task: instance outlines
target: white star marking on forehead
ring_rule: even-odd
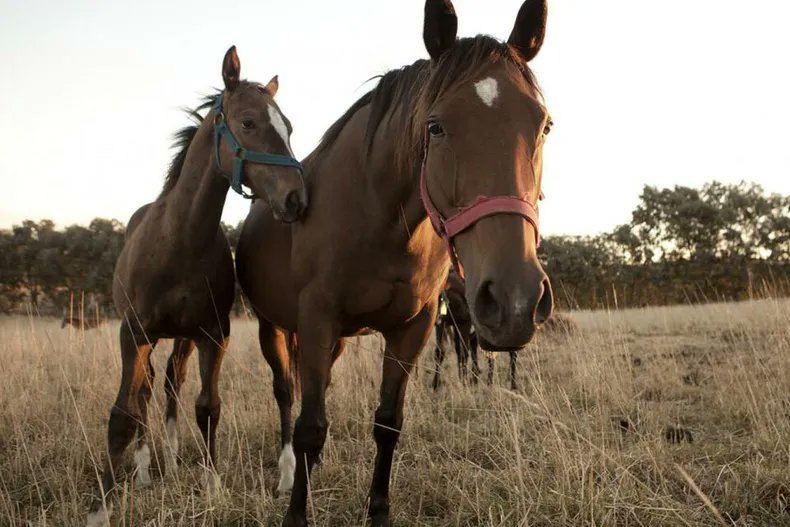
[[[474,84],[475,90],[480,98],[486,106],[492,107],[499,94],[498,89],[498,84],[496,79],[490,77],[479,81]]]

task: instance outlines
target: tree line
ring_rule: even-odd
[[[565,308],[627,307],[722,300],[736,300],[767,293],[784,294],[790,285],[790,196],[766,193],[757,183],[725,184],[713,182],[698,188],[679,186],[663,189],[645,186],[630,222],[598,236],[551,236],[543,239],[538,253],[552,282],[558,304]],[[113,267],[124,242],[124,225],[116,220],[96,218],[88,226],[72,225],[59,231],[51,220],[27,221],[0,232],[0,313],[25,312],[29,309],[41,314],[63,316],[84,305],[85,313],[114,316],[111,294]],[[241,226],[222,224],[231,246],[235,248]],[[239,294],[237,313],[242,306]]]

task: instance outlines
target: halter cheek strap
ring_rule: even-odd
[[[536,246],[540,244],[539,231],[538,212],[535,206],[522,198],[515,196],[479,196],[447,218],[441,214],[430,197],[427,185],[427,160],[429,136],[426,132],[420,179],[420,196],[435,232],[442,238],[451,260],[452,265],[457,274],[462,277],[460,265],[453,242],[454,237],[469,228],[482,219],[491,216],[501,214],[511,214],[520,215],[530,223],[534,228],[536,240]]]
[[[256,199],[255,195],[246,193],[242,187],[244,162],[248,162],[267,165],[291,167],[303,172],[303,167],[299,161],[290,156],[248,150],[242,147],[229,128],[222,108],[224,93],[220,93],[213,106],[214,118],[214,142],[215,156],[218,168],[223,175],[227,176],[222,169],[220,147],[223,139],[233,153],[233,164],[232,173],[229,178],[231,188],[246,199]]]

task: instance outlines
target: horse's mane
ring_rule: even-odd
[[[217,98],[222,92],[218,90],[213,94],[205,96],[197,107],[193,109],[187,108],[182,109],[188,116],[192,124],[182,128],[173,134],[173,143],[171,147],[177,149],[176,153],[173,157],[167,171],[160,197],[165,195],[171,191],[175,186],[181,173],[186,157],[188,149],[205,117],[200,112],[212,107]]]
[[[516,68],[535,92],[536,96],[540,96],[540,90],[534,75],[519,52],[506,43],[484,35],[460,39],[435,62],[423,59],[398,69],[392,70],[380,76],[378,84],[354,103],[326,132],[311,157],[319,157],[335,143],[344,127],[361,108],[370,105],[370,113],[366,127],[365,140],[366,155],[370,152],[377,131],[387,115],[392,116],[391,111],[401,103],[412,109],[407,116],[406,129],[396,137],[396,160],[400,170],[410,170],[415,167],[421,153],[425,125],[430,109],[439,98],[459,86],[467,84],[480,74],[482,70],[493,63],[504,62]]]

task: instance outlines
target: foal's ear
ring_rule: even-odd
[[[457,29],[457,18],[451,0],[426,0],[425,9],[423,35],[424,42],[431,59],[436,60],[453,45],[456,39]]]
[[[275,96],[278,90],[279,84],[278,79],[278,75],[275,75],[267,84],[264,88],[272,97],[276,97]]]
[[[516,48],[524,57],[528,61],[532,60],[538,53],[543,43],[545,34],[547,15],[547,4],[546,0],[525,0],[518,13],[514,27],[508,40],[508,44]]]
[[[233,91],[238,85],[240,81],[240,62],[234,45],[228,49],[223,60],[222,75],[226,90]]]

